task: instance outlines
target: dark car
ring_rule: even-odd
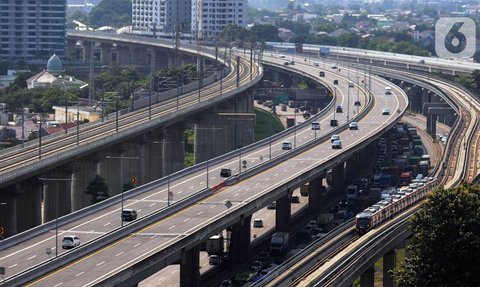
[[[334,80],[333,83],[334,85],[338,85],[338,80]]]
[[[132,221],[136,219],[137,219],[137,214],[136,210],[132,209],[123,209],[121,216],[122,220],[125,221]]]
[[[356,100],[354,103],[355,106],[361,106],[361,104],[360,100]]]
[[[222,168],[220,172],[220,177],[230,177],[232,174],[231,169],[223,168]]]
[[[300,201],[299,196],[292,196],[290,199],[291,203],[300,203]]]
[[[342,105],[341,107],[340,105],[336,107],[336,112],[339,113],[343,113]]]

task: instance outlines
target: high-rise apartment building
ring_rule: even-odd
[[[60,57],[65,56],[66,26],[66,0],[0,0],[0,59],[9,61],[13,61],[22,58],[26,60],[47,59],[54,53]]]
[[[200,33],[204,37],[212,36],[218,34],[229,24],[236,24],[243,27],[247,25],[248,0],[192,0],[192,34]],[[201,12],[200,10],[199,3],[201,3],[202,7]]]
[[[132,0],[132,24],[135,30],[136,29],[147,31],[153,31],[155,26],[156,32],[165,33],[169,33],[174,32],[177,24],[182,28],[180,29],[189,32],[191,12],[191,0]]]

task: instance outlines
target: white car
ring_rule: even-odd
[[[293,148],[293,144],[289,141],[285,141],[283,142],[282,143],[282,150],[291,150]]]
[[[358,123],[356,122],[352,122],[350,123],[349,124],[349,129],[352,130],[358,130]]]
[[[320,123],[318,122],[312,122],[311,125],[311,129],[314,130],[320,130]]]
[[[62,241],[62,248],[65,249],[73,248],[80,245],[80,238],[74,235],[73,235],[64,236],[64,237]]]
[[[332,149],[341,149],[342,147],[341,141],[340,140],[336,140],[332,142]]]
[[[390,115],[390,109],[386,108],[385,107],[382,111],[382,115]]]
[[[337,140],[340,140],[340,136],[337,134],[333,134],[331,137],[331,141],[332,143]]]
[[[337,65],[336,64],[332,64],[331,67],[333,69],[337,69]]]

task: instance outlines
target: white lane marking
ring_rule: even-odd
[[[183,193],[183,191],[178,191],[177,194],[179,194]]]
[[[8,269],[16,267],[18,264],[17,263],[15,264],[7,267],[10,268]]]
[[[210,208],[212,209],[216,207],[216,205],[212,205]]]
[[[240,194],[238,193],[237,193],[233,196],[236,197]]]
[[[157,237],[157,235],[153,235],[155,236],[150,237],[150,239],[153,239]]]
[[[183,221],[186,222],[190,220],[190,218],[188,218]]]
[[[305,161],[301,161],[300,164],[303,164],[304,162]]]
[[[125,252],[121,252],[115,255],[117,257],[123,254]]]
[[[28,258],[27,257],[27,261],[32,259],[38,256],[36,255],[34,255],[32,256]]]
[[[275,172],[274,177],[276,177],[280,174],[278,173],[276,173]]]
[[[200,215],[204,213],[204,211],[201,211],[196,214],[199,215]]]
[[[246,190],[244,191],[247,191],[251,189],[248,187],[244,189]]]
[[[89,231],[88,232],[88,233],[92,233],[96,230],[91,230]]]
[[[111,224],[111,222],[107,222],[109,223],[104,224],[104,226],[107,226]]]
[[[199,183],[201,184],[199,185],[202,185],[206,183],[203,181]]]
[[[266,180],[264,181],[269,181],[271,179],[268,177],[264,179]]]
[[[135,248],[141,245],[143,243],[136,243],[138,244],[134,245],[134,249]]]
[[[176,227],[174,224],[173,226],[169,227],[170,230]]]
[[[256,183],[255,187],[258,187],[260,184],[261,183]]]
[[[84,274],[86,272],[83,271],[74,276],[77,277],[78,277]]]
[[[143,209],[138,209],[137,212],[139,212]]]
[[[104,264],[106,262],[104,261],[101,262],[97,264],[96,265],[96,266],[100,266]]]
[[[195,186],[190,186],[189,189],[193,189],[194,187]]]
[[[155,203],[153,203],[148,206],[150,207],[152,207],[157,204]]]
[[[216,179],[216,176],[212,176],[214,177],[211,177],[211,179]]]
[[[61,282],[59,283],[53,286],[56,287],[61,286],[63,283],[64,282]]]

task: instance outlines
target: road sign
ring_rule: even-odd
[[[289,99],[289,95],[287,94],[281,94],[283,95],[279,95],[275,97],[275,104],[288,104]]]
[[[131,178],[131,182],[134,186],[138,181],[137,178],[134,176],[132,176]]]
[[[3,236],[5,231],[4,227],[0,227],[0,236]]]

